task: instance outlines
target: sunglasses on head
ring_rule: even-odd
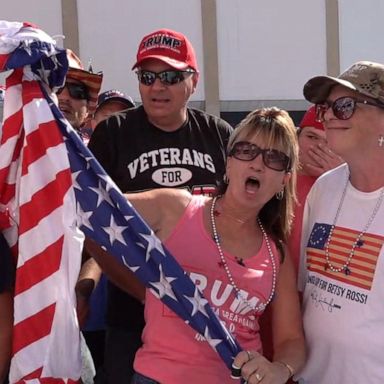
[[[177,84],[183,81],[192,74],[196,72],[192,70],[168,70],[160,72],[155,72],[147,70],[138,70],[137,75],[140,82],[144,85],[149,86],[155,83],[157,77],[161,82],[162,84],[167,85],[172,85]]]
[[[263,149],[256,145],[245,141],[241,141],[236,143],[235,143],[229,153],[229,157],[230,156],[242,161],[251,161],[261,154],[263,161],[264,165],[269,168],[276,171],[288,171],[290,164],[290,158],[284,153],[280,151],[273,149]]]
[[[380,108],[384,108],[384,106],[377,103],[366,100],[357,100],[351,97],[341,97],[332,102],[326,101],[321,104],[316,104],[316,120],[320,122],[324,122],[324,116],[326,112],[330,108],[332,108],[333,113],[336,118],[340,120],[346,120],[350,119],[353,115],[356,109],[357,104],[362,104],[374,106]]]
[[[57,92],[57,94],[61,94],[65,87],[66,88],[67,88],[69,94],[73,99],[82,100],[89,100],[89,94],[88,89],[84,84],[80,83],[65,83],[64,87],[60,88]]]

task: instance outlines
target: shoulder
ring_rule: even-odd
[[[205,123],[210,126],[217,127],[220,129],[230,132],[234,129],[233,128],[228,122],[221,118],[220,117],[209,114],[201,110],[192,108],[188,108],[189,117],[191,118],[191,117]]]
[[[329,197],[329,194],[336,189],[342,188],[345,184],[349,175],[349,172],[347,164],[343,164],[335,168],[330,170],[320,176],[315,182],[311,190],[312,194],[316,192],[322,193],[326,192]]]

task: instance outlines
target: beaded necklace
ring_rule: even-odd
[[[354,242],[347,258],[345,262],[342,266],[337,268],[331,263],[330,258],[329,247],[334,230],[345,198],[349,180],[349,175],[348,173],[346,183],[339,203],[335,217],[332,224],[328,238],[325,244],[325,256],[326,262],[324,266],[324,270],[330,269],[333,272],[340,272],[344,271],[345,275],[350,275],[351,273],[349,266],[354,255],[356,247],[363,245],[362,238],[367,231],[374,219],[382,203],[384,195],[384,187],[382,188],[379,196],[375,206],[372,213],[363,229],[359,234]]]
[[[271,262],[272,268],[272,286],[270,295],[268,299],[265,303],[260,303],[255,306],[250,303],[243,295],[241,291],[236,284],[234,280],[224,255],[217,230],[215,219],[215,207],[218,197],[213,197],[210,213],[211,224],[214,240],[216,244],[221,261],[229,281],[236,293],[235,296],[243,302],[250,309],[255,312],[262,312],[266,307],[272,300],[274,296],[276,285],[277,276],[276,267],[274,256],[269,240],[269,239],[259,218],[257,220],[259,226],[266,244]]]

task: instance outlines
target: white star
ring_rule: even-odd
[[[113,207],[114,205],[109,196],[105,191],[102,186],[100,180],[99,183],[98,187],[90,187],[91,190],[97,194],[97,201],[96,208],[98,208],[103,201],[105,201]]]
[[[73,172],[72,175],[73,184],[73,188],[78,189],[78,190],[83,191],[82,187],[80,185],[77,181],[78,176],[83,172],[81,171],[75,171],[77,172]]]
[[[135,266],[135,267],[128,264],[124,256],[125,255],[121,256],[122,261],[125,266],[129,268],[132,272],[136,272],[139,268],[140,270],[140,266]]]
[[[163,273],[162,267],[160,264],[159,267],[160,277],[159,282],[155,283],[150,282],[150,283],[153,287],[157,289],[157,292],[153,290],[151,290],[155,295],[161,299],[162,298],[166,295],[172,298],[176,301],[178,301],[177,300],[173,292],[173,291],[172,287],[170,283],[177,279],[176,278],[168,277]]]
[[[125,241],[122,235],[122,233],[129,227],[123,226],[118,226],[114,219],[113,215],[111,215],[110,221],[110,225],[106,227],[102,227],[105,232],[109,235],[109,241],[112,246],[116,239],[117,240],[124,244],[125,244]]]
[[[183,296],[189,301],[190,301],[193,306],[192,312],[191,315],[194,316],[197,312],[201,312],[203,314],[208,318],[209,317],[204,307],[208,302],[206,299],[202,298],[197,287],[196,286],[194,293],[194,297],[189,297],[185,295]]]
[[[147,263],[150,258],[150,253],[153,249],[157,249],[161,254],[165,256],[165,254],[161,241],[157,238],[152,230],[151,230],[149,235],[140,233],[140,237],[141,235],[148,243],[146,253],[146,261]]]
[[[204,336],[206,340],[214,350],[215,349],[217,348],[215,347],[223,341],[220,339],[212,339],[209,333],[208,327],[206,327],[204,332]]]
[[[80,223],[84,226],[92,231],[94,230],[89,220],[89,218],[93,215],[93,211],[90,211],[86,212],[82,210],[80,206],[77,206],[80,208],[78,208],[80,215],[79,214]]]

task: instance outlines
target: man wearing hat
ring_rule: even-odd
[[[84,70],[83,66],[80,60],[71,50],[67,49],[67,55],[69,66],[64,87],[61,88],[57,93],[60,109],[73,128],[82,136],[84,135],[82,131],[89,119],[93,114],[96,108],[97,101],[103,77],[101,73],[96,74],[89,71]]]
[[[126,95],[122,92],[116,89],[112,89],[104,92],[99,95],[96,110],[93,116],[92,121],[92,127],[94,130],[99,123],[107,118],[114,113],[130,108],[134,108],[135,104],[131,97]]]
[[[166,28],[151,33],[143,38],[139,46],[135,63],[133,67],[138,77],[142,106],[128,110],[99,124],[92,135],[89,147],[112,178],[123,192],[144,190],[163,187],[175,187],[186,188],[195,194],[209,194],[214,191],[218,182],[222,181],[225,170],[225,158],[226,146],[232,127],[222,119],[209,115],[202,111],[186,107],[189,99],[196,89],[199,73],[195,52],[189,40],[181,33]],[[105,367],[108,383],[129,383],[133,372],[133,361],[136,351],[141,344],[141,335],[144,324],[143,304],[109,283]]]
[[[384,254],[384,203],[384,173],[382,167],[384,160],[384,64],[363,61],[354,64],[338,77],[320,76],[311,79],[304,85],[304,95],[307,100],[316,104],[317,119],[323,122],[330,147],[344,159],[346,163],[320,177],[315,183],[308,196],[303,217],[302,250],[299,277],[299,285],[303,292],[304,326],[309,351],[306,366],[297,376],[301,383],[310,384],[349,383],[384,383],[384,361],[383,357],[384,335]]]

